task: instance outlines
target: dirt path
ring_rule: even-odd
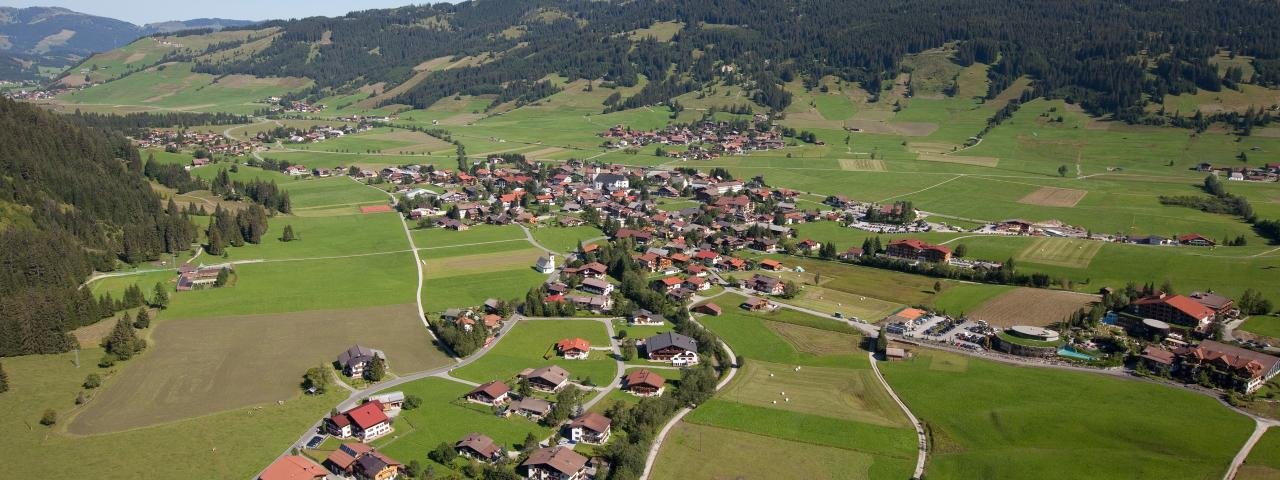
[[[909,419],[915,428],[918,438],[918,452],[916,464],[912,479],[915,480],[923,478],[928,451],[928,445],[925,430],[923,425],[913,414],[892,388],[878,369],[878,363],[874,352],[868,352],[868,356],[873,370],[878,379],[881,384]]]
[[[1239,467],[1244,464],[1252,449],[1270,427],[1276,426],[1280,426],[1280,422],[1272,420],[1266,420],[1258,418],[1254,418],[1256,424],[1253,432],[1238,452],[1229,466],[1227,471],[1224,475],[1223,480],[1232,480],[1236,477]]]
[[[913,195],[927,191],[968,175],[966,174],[956,174],[956,176],[925,188],[911,192],[888,197],[877,202],[877,203],[881,203],[898,198]]]

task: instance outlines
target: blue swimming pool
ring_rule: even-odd
[[[1058,356],[1070,358],[1086,361],[1090,361],[1095,359],[1095,357],[1075,350],[1069,346],[1063,346],[1056,351]]]

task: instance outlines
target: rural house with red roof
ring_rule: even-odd
[[[333,416],[326,418],[326,427],[330,434],[339,438],[355,438],[367,443],[392,431],[390,418],[384,413],[381,402],[374,400]]]
[[[1160,294],[1134,300],[1131,305],[1131,309],[1135,315],[1189,328],[1202,332],[1206,332],[1216,316],[1216,312],[1212,309],[1187,296],[1179,295],[1168,295]]]
[[[581,338],[561,339],[556,345],[556,350],[566,359],[582,360],[588,357],[590,350],[590,343],[586,340]]]
[[[1213,382],[1222,388],[1239,390],[1247,394],[1254,392],[1280,372],[1280,358],[1246,349],[1206,339],[1198,345],[1183,347],[1173,350],[1180,363],[1181,373],[1188,378],[1193,378],[1204,370]]]
[[[899,239],[889,243],[886,248],[886,255],[899,258],[932,262],[945,263],[950,261],[953,252],[947,247],[939,245],[935,245],[916,239]]]
[[[306,457],[298,455],[287,455],[278,459],[270,465],[258,476],[258,480],[323,480],[329,478],[329,471],[320,465]]]

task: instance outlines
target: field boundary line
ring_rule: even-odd
[[[886,201],[907,196],[913,195],[924,192],[968,175],[966,174],[956,174],[956,176],[941,182],[917,191],[892,196],[878,201],[877,203],[882,203]]]
[[[907,406],[895,392],[879,370],[877,360],[874,352],[867,352],[872,369],[881,384],[897,404],[912,423],[916,431],[918,438],[918,454],[915,469],[912,478],[913,480],[920,479],[924,477],[926,463],[928,451],[928,445],[926,433],[922,423],[910,410]]]

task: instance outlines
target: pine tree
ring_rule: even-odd
[[[225,251],[225,244],[220,232],[215,228],[210,228],[207,234],[208,238],[208,243],[205,250],[211,255],[222,255]]]
[[[144,329],[149,328],[150,324],[150,316],[147,310],[145,308],[138,311],[137,315],[133,323],[134,328],[139,329]]]
[[[142,349],[142,343],[137,337],[131,324],[128,313],[120,318],[112,331],[103,342],[103,346],[109,352],[122,360],[126,360]]]
[[[162,282],[157,282],[154,287],[151,305],[156,308],[163,309],[167,308],[169,301],[168,291]]]
[[[280,240],[284,242],[289,242],[295,240],[295,235],[291,225],[286,225],[283,230],[282,235]]]
[[[124,296],[124,304],[127,309],[137,308],[146,304],[146,299],[140,288],[136,283],[126,288]]]
[[[215,280],[214,285],[216,287],[222,287],[226,285],[229,280],[229,276],[230,272],[228,268],[223,267],[219,272]]]
[[[888,345],[887,326],[881,326],[879,334],[876,340],[876,347],[878,352],[882,353],[886,352]]]
[[[376,382],[381,381],[387,374],[386,362],[380,355],[375,355],[371,362],[370,368],[366,372],[366,378],[371,381]]]

